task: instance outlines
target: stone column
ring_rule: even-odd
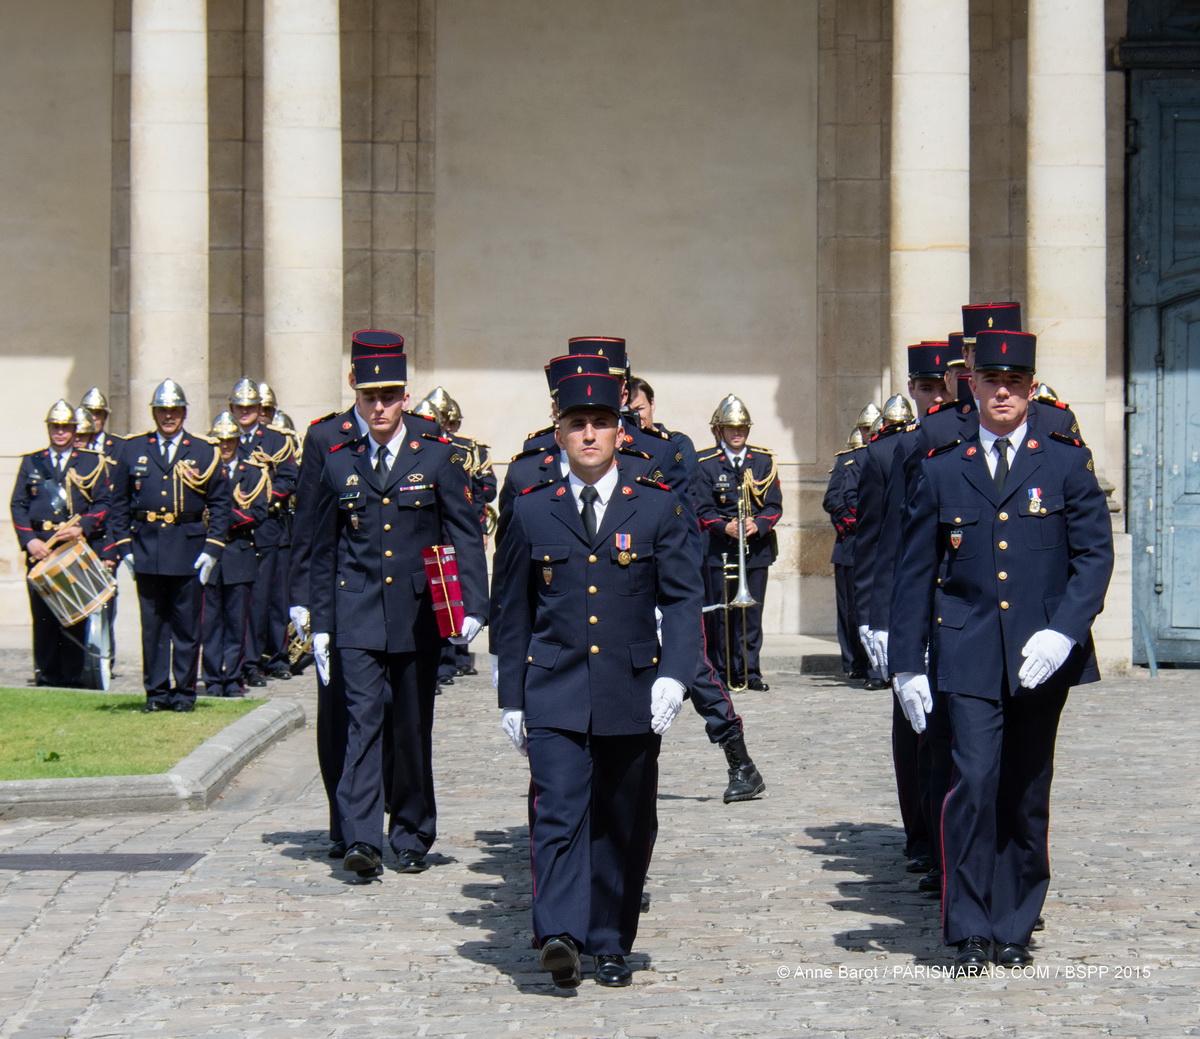
[[[1105,163],[1104,0],[1031,0],[1028,10],[1027,278],[1026,327],[1039,335],[1038,376],[1061,393],[1079,417],[1081,427],[1101,466],[1106,422],[1106,167]],[[1108,418],[1119,428],[1123,418],[1119,410]]]
[[[131,41],[130,411],[131,428],[137,430],[148,420],[147,406],[156,385],[168,376],[182,385],[192,406],[189,427],[207,430],[209,277],[208,236],[209,219],[206,0],[133,0]]]
[[[884,396],[904,391],[907,376],[906,347],[923,339],[940,339],[960,325],[960,306],[969,300],[970,225],[969,220],[969,139],[970,127],[968,3],[964,0],[895,0],[893,7],[890,269],[891,314],[890,373],[885,373]]]
[[[341,101],[338,0],[310,0],[302,5],[291,0],[264,0],[263,196],[264,216],[264,334],[265,377],[275,390],[281,406],[298,424],[339,406],[345,374],[342,367],[343,303]]]

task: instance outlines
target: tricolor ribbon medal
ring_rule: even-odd
[[[1042,488],[1029,488],[1028,491],[1030,513],[1039,513],[1041,506]]]
[[[631,535],[627,534],[615,533],[614,538],[615,546],[618,550],[617,562],[622,566],[628,566],[631,561],[631,554],[629,550],[631,546]]]

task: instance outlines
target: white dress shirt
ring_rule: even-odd
[[[1007,454],[1010,472],[1018,449],[1024,441],[1028,427],[1027,420],[1009,434],[998,434],[990,432],[981,425],[979,431],[980,441],[991,476],[995,476],[998,459],[995,443],[1002,436],[1007,436],[1010,444]]]
[[[615,464],[610,470],[593,485],[598,493],[598,497],[594,504],[597,531],[602,527],[605,510],[616,488],[619,478],[618,468]],[[568,472],[568,483],[575,500],[577,510],[582,513],[583,502],[580,496],[583,488],[588,485],[572,472]]]

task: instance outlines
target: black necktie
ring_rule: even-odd
[[[997,462],[994,474],[995,487],[998,493],[1002,493],[1009,470],[1008,451],[1010,444],[1008,438],[1001,437],[996,439],[995,446],[997,453]]]
[[[382,446],[377,450],[375,465],[375,470],[382,486],[389,473],[388,450],[387,446]]]
[[[594,486],[588,485],[581,490],[580,495],[583,505],[581,514],[586,536],[589,543],[595,540],[597,532],[597,522],[595,508],[595,503],[599,497],[598,492]]]
[[[164,440],[161,446],[161,451],[164,463],[166,467],[169,467],[171,463],[171,456],[172,442]]]

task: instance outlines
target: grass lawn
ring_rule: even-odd
[[[203,742],[240,717],[266,701],[259,699],[197,699],[194,713],[161,712],[142,714],[145,697],[70,690],[0,688],[0,780],[89,777],[162,773],[172,767]]]

